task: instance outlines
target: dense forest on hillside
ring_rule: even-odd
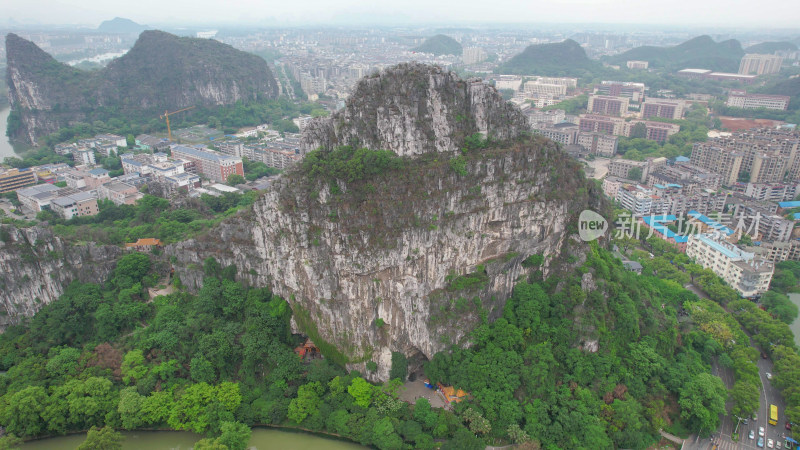
[[[662,47],[644,46],[635,48],[621,54],[604,58],[608,63],[623,65],[629,60],[639,60],[648,61],[651,68],[662,68],[672,72],[686,68],[700,68],[728,72],[737,72],[741,58],[745,54],[739,42],[735,40],[728,40],[717,43],[709,36],[705,35],[696,37],[678,45],[670,47]]]
[[[415,52],[426,53],[431,53],[437,56],[442,55],[452,55],[461,56],[463,49],[460,43],[447,35],[439,34],[426,39],[420,46],[410,49]]]
[[[719,379],[708,374],[710,361],[723,350],[708,332],[677,322],[677,310],[697,298],[673,282],[628,273],[610,253],[594,246],[585,262],[576,265],[573,275],[542,280],[540,274],[518,284],[500,319],[485,323],[468,336],[472,347],[438,354],[425,369],[432,380],[453,384],[471,393],[471,399],[458,405],[453,412],[432,409],[425,401],[412,406],[398,400],[399,381],[377,386],[324,360],[303,363],[291,350],[301,339],[289,333],[289,304],[267,291],[237,283],[235,266],[223,268],[212,259],[205,260],[206,283],[197,295],[186,294],[175,279],[175,292],[150,299],[145,288],[163,283],[152,269],[160,263],[138,252],[123,257],[112,277],[103,284],[72,284],[61,299],[43,308],[27,325],[12,327],[0,337],[0,368],[9,372],[0,379],[0,422],[10,433],[27,437],[54,434],[106,425],[121,429],[162,427],[199,432],[217,440],[228,430],[260,424],[274,424],[328,432],[383,449],[433,448],[435,439],[450,439],[442,448],[483,448],[486,442],[532,442],[547,447],[591,443],[600,448],[624,447],[641,448],[655,441],[661,427],[711,429],[728,393]],[[577,348],[593,337],[599,342],[597,353]],[[593,274],[597,289],[581,287],[588,273]],[[405,367],[392,367],[394,376],[405,377]],[[543,258],[531,257],[527,264],[537,267]]]
[[[534,74],[542,76],[566,76],[590,78],[595,74],[599,74],[605,71],[600,63],[590,60],[583,49],[577,42],[568,39],[562,42],[527,46],[522,53],[516,55],[496,69],[494,73],[530,75]]]

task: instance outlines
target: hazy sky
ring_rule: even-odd
[[[501,22],[508,23],[575,23],[678,24],[757,28],[800,28],[800,0],[482,0],[402,0],[392,1],[370,0],[269,0],[265,1],[251,0],[125,0],[0,0],[0,24],[8,18],[23,23],[70,24],[97,26],[101,21],[118,16],[128,18],[143,24],[188,23],[221,24],[241,23],[278,25],[282,24],[369,23],[444,24]]]

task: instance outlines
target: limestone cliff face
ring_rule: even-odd
[[[277,84],[266,62],[258,56],[243,52],[214,40],[183,38],[159,31],[144,31],[127,54],[114,60],[104,69],[88,73],[58,62],[31,42],[12,33],[6,36],[7,64],[6,78],[12,110],[9,128],[10,138],[30,143],[65,126],[113,117],[154,117],[166,109],[171,110],[192,106],[205,107],[277,97]]]
[[[427,83],[411,89],[403,71],[418,79],[420,66],[406,66],[388,70],[395,82],[383,76],[364,81],[358,90],[365,98],[353,98],[344,112],[329,119],[335,125],[319,123],[306,138],[325,149],[354,140],[373,149],[390,148],[403,155],[411,155],[404,167],[369,179],[350,182],[309,179],[301,169],[283,175],[251,210],[227,221],[205,236],[168,247],[166,253],[176,258],[175,268],[183,283],[195,289],[201,285],[201,262],[211,255],[223,265],[236,264],[240,277],[254,285],[267,285],[291,303],[297,327],[321,345],[328,355],[376,380],[388,378],[392,350],[401,352],[418,362],[455,343],[464,344],[462,338],[480,322],[482,313],[497,318],[515,283],[530,270],[521,264],[532,254],[552,255],[559,252],[577,215],[600,197],[593,186],[583,180],[578,167],[548,139],[520,137],[495,148],[473,151],[464,156],[465,171],[454,170],[450,160],[461,152],[450,152],[472,129],[451,118],[466,109],[473,113],[461,120],[474,120],[475,127],[508,138],[520,135],[523,129],[515,126],[519,113],[508,108],[493,88],[481,87],[472,95],[468,84],[434,68],[425,68]],[[386,111],[414,97],[418,99],[417,108]],[[441,124],[431,126],[433,110],[441,111]],[[378,371],[366,373],[367,361],[377,362]],[[360,135],[360,130],[372,130],[371,136]],[[428,126],[415,123],[424,117]],[[434,130],[429,140],[424,130]],[[401,99],[397,93],[409,89]],[[453,129],[462,132],[454,138]]]
[[[350,145],[391,150],[402,156],[410,156],[433,152],[448,152],[457,150],[463,146],[465,138],[475,133],[480,133],[502,140],[515,137],[527,128],[526,120],[517,108],[504,101],[495,90],[478,79],[463,81],[455,74],[437,67],[418,64],[402,64],[361,80],[347,103],[347,107],[330,118],[313,121],[304,133],[301,148],[305,153],[321,147],[328,149],[340,145]]]
[[[37,226],[30,228],[20,229],[7,225],[0,225],[0,331],[5,328],[35,314],[41,307],[57,299],[72,281],[95,282],[105,280],[115,265],[116,260],[121,254],[121,249],[117,247],[92,245],[74,246],[66,243],[52,233],[49,228]]]

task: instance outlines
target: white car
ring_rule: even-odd
[[[758,431],[758,435],[762,437],[766,434],[765,433],[764,427],[759,427]]]
[[[768,439],[767,442],[767,447],[770,448],[774,448],[774,443],[773,439]]]
[[[755,435],[754,430],[750,430],[750,431],[748,436],[750,440],[751,438],[751,440],[755,438]]]
[[[765,373],[765,374],[768,380],[771,380],[772,376],[772,374],[768,372]]]

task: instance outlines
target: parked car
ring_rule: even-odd
[[[764,438],[760,436],[757,442],[757,446],[761,448],[765,447],[764,446]]]
[[[787,421],[785,424],[785,429],[790,430],[791,430],[791,423]]]
[[[742,421],[743,425],[748,425],[749,423],[749,422],[748,418],[744,418]]]
[[[770,448],[774,448],[774,441],[772,439],[768,439],[767,442],[767,447]]]
[[[777,449],[781,449],[782,446],[780,440],[777,440],[775,443],[775,448]]]
[[[748,436],[750,440],[754,439],[755,435],[754,430],[750,430],[749,434]]]
[[[765,431],[764,427],[759,427],[758,430],[758,435],[762,437],[765,435]]]
[[[770,380],[772,378],[772,374],[768,372],[765,373],[768,380]]]

